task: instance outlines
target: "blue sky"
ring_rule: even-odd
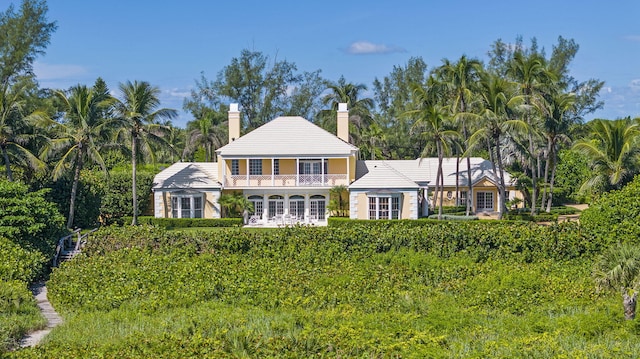
[[[35,70],[42,87],[65,88],[78,83],[90,85],[101,76],[114,91],[119,83],[129,80],[146,80],[162,89],[162,106],[179,109],[202,71],[210,80],[244,49],[258,50],[273,59],[285,59],[296,64],[300,72],[320,69],[323,77],[335,81],[343,74],[348,81],[371,86],[374,79],[388,75],[395,66],[404,66],[410,57],[422,57],[431,69],[440,65],[443,58],[455,60],[464,54],[486,61],[490,45],[499,38],[512,43],[519,34],[528,42],[534,36],[549,52],[559,36],[574,39],[581,47],[571,66],[571,74],[579,80],[594,78],[606,81],[600,98],[605,101],[605,108],[586,118],[640,117],[640,29],[637,25],[640,2],[626,0],[611,2],[586,0],[578,2],[557,0],[521,1],[321,1],[213,1],[195,0],[169,1],[135,0],[48,0],[49,16],[58,26],[45,55],[36,59]],[[192,118],[182,111],[181,117],[174,123],[182,127]],[[11,2],[18,4],[18,0],[0,0],[2,12]]]

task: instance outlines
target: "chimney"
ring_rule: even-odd
[[[338,103],[337,120],[337,137],[348,143],[349,141],[349,115],[347,107],[347,103]]]
[[[240,137],[240,114],[237,102],[229,105],[228,117],[229,139],[229,143]]]

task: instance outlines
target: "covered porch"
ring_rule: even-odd
[[[329,195],[329,191],[315,190],[307,192],[293,190],[280,192],[256,189],[254,190],[245,190],[244,195],[253,205],[254,210],[253,213],[249,213],[246,222],[248,226],[279,227],[299,225],[310,225],[327,226]]]

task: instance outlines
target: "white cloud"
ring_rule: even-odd
[[[175,88],[171,88],[173,89],[168,90],[168,94],[172,97],[185,98],[190,96],[190,91],[188,90],[181,89]]]
[[[396,46],[391,46],[383,44],[376,44],[366,41],[359,41],[351,44],[345,51],[349,54],[354,54],[358,55],[363,54],[382,54],[398,52],[406,52],[406,50]]]
[[[640,90],[640,79],[634,79],[630,81],[629,86],[632,90],[636,90],[634,91]]]
[[[75,77],[88,73],[87,69],[79,65],[63,64],[50,64],[38,62],[35,62],[33,68],[38,80],[57,80]]]
[[[640,42],[640,35],[628,35],[624,37],[627,40],[636,42]]]

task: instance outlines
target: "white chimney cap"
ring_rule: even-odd
[[[239,107],[238,103],[231,103],[229,106],[229,112],[239,112]]]
[[[341,112],[345,112],[349,111],[347,109],[347,103],[339,103],[338,106],[338,111]]]

